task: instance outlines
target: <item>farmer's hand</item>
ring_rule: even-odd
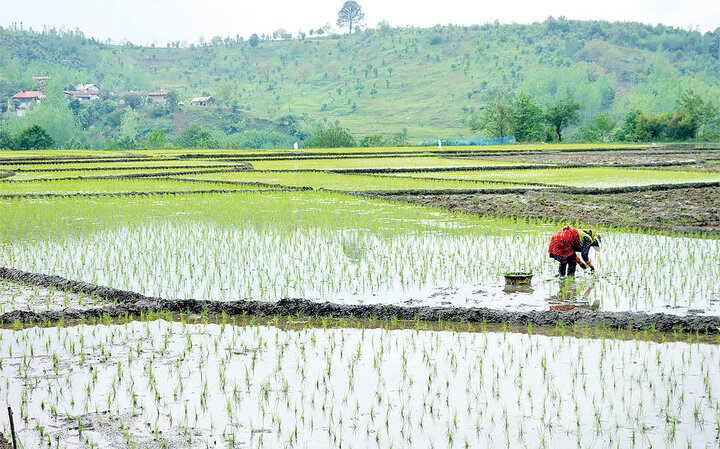
[[[586,264],[582,262],[578,262],[578,264],[582,269],[586,269],[587,267],[587,265]]]
[[[595,270],[594,266],[589,262],[587,262],[587,266],[591,269],[591,272],[594,272]]]

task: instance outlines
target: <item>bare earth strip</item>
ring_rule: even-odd
[[[419,204],[481,215],[502,216],[537,219],[546,218],[558,221],[573,222],[577,220],[584,224],[617,227],[641,227],[647,229],[710,232],[720,232],[720,187],[704,187],[597,195],[570,194],[537,190],[529,190],[523,193],[469,195],[411,195],[384,197],[391,200]]]

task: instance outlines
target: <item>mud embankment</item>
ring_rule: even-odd
[[[639,186],[609,187],[604,188],[561,186],[536,183],[528,184],[536,187],[522,188],[498,188],[464,189],[423,189],[399,190],[339,191],[343,193],[360,196],[372,196],[381,198],[388,197],[403,197],[407,198],[425,196],[481,195],[525,194],[527,193],[541,191],[547,194],[559,194],[596,196],[648,192],[658,192],[672,190],[703,189],[720,187],[720,181],[705,182],[643,185]],[[436,178],[440,180],[449,181],[446,179]],[[475,181],[481,183],[484,181]],[[412,200],[408,202],[417,202]]]
[[[527,189],[523,192],[502,192],[489,189],[482,195],[435,191],[422,194],[397,192],[391,195],[385,193],[376,195],[377,198],[434,207],[483,216],[498,216],[537,220],[550,218],[557,223],[581,221],[584,225],[614,228],[633,228],[666,231],[720,233],[720,188],[714,182],[709,185],[695,184],[691,187],[680,185],[668,185],[661,188],[651,186],[645,190],[637,189],[605,195],[594,192],[561,192],[556,189]]]
[[[607,312],[578,309],[566,311],[526,311],[522,312],[484,308],[438,307],[422,306],[418,307],[375,304],[352,305],[327,302],[316,302],[303,299],[284,299],[278,302],[242,301],[226,302],[188,299],[184,300],[169,300],[103,286],[69,280],[58,276],[51,276],[8,268],[0,267],[0,278],[56,288],[105,298],[113,304],[97,308],[85,309],[67,309],[59,311],[36,312],[15,310],[0,316],[0,322],[7,325],[16,321],[27,324],[65,320],[89,320],[106,316],[117,317],[162,312],[183,312],[193,314],[226,315],[288,316],[399,320],[444,321],[497,324],[525,325],[529,322],[539,326],[572,325],[577,324],[591,327],[649,329],[660,331],[680,331],[720,333],[720,316],[649,314],[641,312]]]

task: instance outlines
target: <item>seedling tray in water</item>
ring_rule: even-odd
[[[533,276],[533,273],[519,272],[509,272],[504,274],[506,285],[529,285]]]

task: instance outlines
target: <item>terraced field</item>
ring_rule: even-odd
[[[550,185],[603,188],[668,184],[720,182],[720,173],[686,170],[661,170],[649,168],[591,167],[593,168],[553,168],[510,170],[493,170],[426,172],[416,172],[402,173],[394,176],[402,177],[485,182],[492,181],[497,182],[540,183]]]
[[[631,447],[715,447],[720,433],[718,390],[720,346],[720,230],[712,222],[720,176],[712,167],[719,149],[687,149],[614,146],[610,148],[509,146],[500,148],[382,148],[287,151],[174,150],[122,152],[56,151],[0,154],[0,368],[0,393],[13,409],[20,447],[496,447]],[[517,218],[532,198],[557,198],[589,210],[601,201],[626,208],[622,195],[650,196],[660,192],[679,209],[690,203],[709,204],[705,226],[644,226],[642,221],[590,223],[562,220],[550,213],[529,219]],[[573,278],[556,278],[557,264],[546,253],[551,234],[566,224],[600,230],[603,250],[590,252],[597,271],[579,273]],[[485,215],[414,204],[429,197],[501,202],[511,196],[503,213]],[[509,271],[532,272],[529,286],[507,286],[503,275]],[[7,437],[10,425],[0,420],[0,432]],[[592,163],[576,163],[585,154]]]

